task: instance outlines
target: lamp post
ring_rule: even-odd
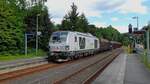
[[[25,56],[27,56],[27,34],[25,32]]]
[[[137,28],[135,30],[137,31],[139,27],[139,17],[137,16],[133,17],[132,18],[132,19],[136,19],[137,23]],[[135,38],[135,40],[134,44],[136,45],[137,42],[137,38]]]
[[[36,55],[37,57],[38,47],[38,18],[40,15],[41,14],[37,14],[36,19]]]
[[[138,20],[137,21],[137,31],[139,27],[139,17],[137,16],[131,18]]]

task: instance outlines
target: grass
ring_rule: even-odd
[[[37,56],[36,57],[36,53],[34,52],[27,54],[27,56],[23,55],[25,54],[20,54],[10,55],[12,54],[5,56],[7,55],[0,55],[0,61],[4,61],[2,62],[6,61],[10,61],[20,59],[32,58],[37,57],[45,56],[46,56],[46,52],[42,51],[43,50],[38,50]]]
[[[123,46],[123,49],[126,51],[124,52],[130,54],[132,52],[132,48],[131,50],[128,46]]]
[[[150,69],[150,62],[149,64],[147,55],[146,50],[141,54],[141,60],[144,64],[147,68],[148,66],[149,71]]]

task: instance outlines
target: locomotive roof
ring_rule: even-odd
[[[84,36],[98,38],[89,33],[85,33],[74,31],[55,31],[58,32],[67,32],[76,33],[76,34]]]

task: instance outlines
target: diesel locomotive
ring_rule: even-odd
[[[48,59],[49,61],[53,61],[62,62],[70,60],[77,59],[81,57],[87,56],[91,55],[91,56],[99,52],[106,51],[106,50],[110,50],[112,46],[113,48],[114,47],[117,45],[112,44],[116,42],[111,42],[105,39],[100,39],[96,37],[89,33],[85,33],[69,31],[55,31],[57,32],[53,32],[50,38],[49,44],[49,48]],[[121,46],[120,45],[118,46],[117,47]],[[115,45],[113,46],[111,45]]]

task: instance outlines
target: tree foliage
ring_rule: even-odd
[[[23,36],[24,31],[23,26],[24,28],[23,20],[23,16],[22,18],[23,14],[21,13],[23,13],[22,8],[18,8],[20,7],[16,6],[20,4],[16,4],[15,1],[17,2],[17,0],[1,0],[0,3],[0,51],[6,51],[2,53],[5,53],[7,50],[7,54],[9,52],[11,53],[15,53],[15,50],[17,53],[17,51],[22,49],[23,47]],[[22,12],[20,12],[21,10]]]
[[[42,49],[46,50],[47,48],[48,43],[49,41],[50,35],[53,30],[53,26],[54,26],[49,17],[50,17],[48,13],[48,11],[47,6],[46,8],[43,4],[39,4],[34,6],[33,6],[28,9],[27,16],[25,18],[25,22],[27,26],[26,27],[26,32],[33,33],[36,35],[37,24],[38,26],[38,31],[40,31],[42,33],[39,37],[39,47]],[[29,43],[29,47],[33,48],[34,47],[35,49],[35,37],[33,38],[30,40],[29,39],[28,45]],[[38,19],[38,24],[37,22]]]
[[[73,3],[71,6],[71,11],[67,12],[69,13],[65,15],[62,22],[61,27],[60,29],[63,30],[75,31],[84,32],[88,32],[87,29],[88,31],[87,27],[88,29],[88,22],[84,14],[79,15],[79,13],[77,11],[77,6]]]
[[[53,31],[60,30],[76,31],[81,32],[90,33],[98,37],[99,38],[104,38],[109,40],[113,40],[121,42],[126,45],[128,44],[129,40],[130,39],[126,36],[122,34],[121,34],[113,27],[111,25],[107,27],[96,27],[96,26],[89,23],[84,13],[81,13],[81,14],[76,10],[78,9],[76,5],[74,3],[71,5],[71,9],[64,17],[61,23],[62,24],[53,24],[50,17],[48,13],[48,9],[47,8],[44,4],[47,0],[31,0],[31,2],[28,1],[30,0],[0,0],[0,53],[7,53],[9,52],[13,54],[13,53],[17,53],[22,50],[24,50],[24,34],[28,32],[28,33],[32,33],[36,34],[37,23],[38,25],[38,30],[42,32],[42,33],[39,37],[39,48],[44,49],[42,50],[47,50],[47,46],[50,38],[50,36]],[[28,39],[28,47],[35,48],[35,35],[32,39]],[[38,23],[37,22],[38,19]]]
[[[39,14],[40,14],[38,21],[39,21],[39,29],[42,33],[43,34],[39,37],[40,39],[40,40],[39,44],[42,49],[45,49],[48,42],[50,36],[50,32],[52,32],[50,29],[53,25],[50,20],[49,17],[48,11],[46,7],[42,5],[44,5],[43,3],[47,0],[35,0],[39,2],[31,6],[28,6],[28,0],[1,0],[0,3],[0,52],[1,54],[10,53],[14,54],[16,53],[20,53],[20,51],[24,51],[24,36],[25,32],[35,32],[34,29],[35,29],[36,21],[36,15]],[[31,4],[32,3],[35,3],[34,0],[32,0]],[[34,38],[33,39],[34,41]]]
[[[144,46],[145,50],[147,47],[147,33],[146,31],[142,37],[141,35],[141,39],[140,37],[139,42],[142,42],[140,43],[145,45]],[[148,23],[148,25],[143,27],[142,29],[150,32],[150,23]],[[150,34],[149,35],[150,37]]]
[[[124,45],[128,45],[129,43],[129,38],[122,34],[117,30],[113,27],[111,25],[107,27],[99,27],[101,28],[94,26],[96,25],[89,24],[89,23],[84,14],[79,15],[79,13],[77,11],[77,6],[73,3],[71,6],[71,11],[67,12],[69,13],[65,15],[62,22],[60,29],[63,30],[76,31],[81,32],[85,32],[90,33],[98,37],[99,38],[103,38],[107,39],[111,41],[118,41],[124,44]]]
[[[84,14],[81,14],[79,17],[77,24],[79,26],[76,28],[79,28],[75,30],[77,31],[82,32],[89,32],[89,28],[88,24],[89,24],[87,19],[86,18]]]
[[[114,28],[110,25],[111,26],[106,27],[96,28],[95,31],[97,37],[105,38],[109,40],[119,41],[120,39],[121,34]]]

